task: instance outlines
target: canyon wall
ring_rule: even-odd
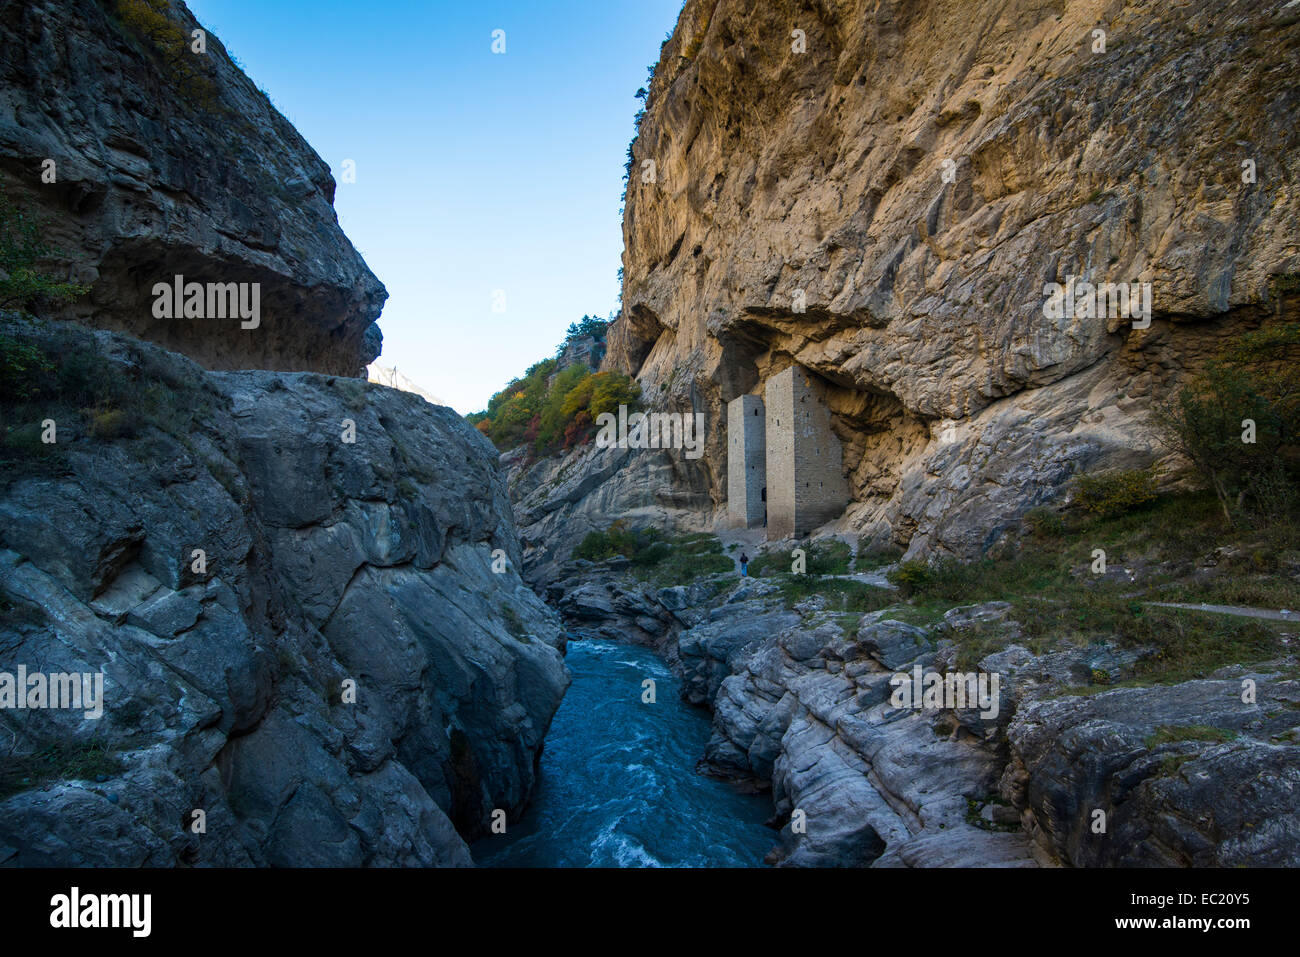
[[[726,496],[725,404],[795,364],[824,378],[853,500],[840,526],[922,552],[974,555],[994,544],[1028,507],[1057,498],[1071,475],[1160,458],[1149,415],[1189,367],[1240,330],[1295,304],[1297,212],[1300,7],[1258,2],[1065,2],[1061,0],[844,0],[810,3],[689,0],[662,51],[633,148],[625,215],[623,311],[610,330],[606,366],[634,374],[658,406],[706,413],[709,453],[691,477],[720,519]],[[1151,317],[1050,315],[1043,286],[1077,281],[1151,284]]]
[[[522,557],[495,449],[459,415],[416,394],[394,371],[381,386],[363,379],[380,346],[376,320],[387,294],[338,227],[330,170],[209,33],[202,55],[188,47],[197,23],[179,0],[0,0],[0,186],[8,209],[39,220],[46,274],[90,285],[90,292],[65,310],[38,301],[29,315],[0,316],[0,866],[470,865],[467,842],[485,833],[497,810],[517,820],[533,788],[544,735],[568,683],[560,621],[520,580]],[[238,319],[155,319],[152,287],[182,274],[187,282],[258,284],[261,323],[243,330]],[[102,699],[91,709],[29,697],[29,681],[103,680]]]
[[[145,0],[3,0],[0,4],[0,184],[12,202],[44,219],[43,237],[52,249],[49,266],[92,288],[67,314],[158,342],[215,369],[254,368],[319,371],[358,377],[380,351],[381,335],[375,323],[388,294],[341,231],[334,208],[335,182],[328,166],[237,65],[214,34],[206,33],[206,53],[191,52],[191,33],[200,26],[180,0],[159,0],[168,17],[151,20]],[[154,318],[152,287],[179,274],[192,282],[260,283],[261,322],[257,329],[241,329],[235,320]]]

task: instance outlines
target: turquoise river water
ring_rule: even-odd
[[[777,835],[762,823],[772,814],[769,797],[742,794],[728,784],[699,775],[694,769],[709,738],[710,722],[707,714],[680,701],[678,682],[659,658],[648,649],[598,640],[571,641],[566,658],[574,679],[547,735],[538,787],[528,811],[506,834],[479,839],[471,848],[476,864],[488,867],[665,867],[760,866]],[[641,703],[645,678],[656,681],[656,703]]]

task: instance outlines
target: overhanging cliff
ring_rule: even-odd
[[[193,53],[191,33],[200,26],[180,0],[4,0],[0,5],[0,174],[14,204],[34,211],[46,221],[45,240],[60,253],[52,267],[93,288],[70,312],[78,318],[147,338],[216,369],[251,368],[318,371],[357,377],[379,352],[381,336],[375,323],[388,294],[339,228],[333,205],[336,184],[327,165],[234,62],[216,37],[206,33],[206,53]],[[253,330],[227,320],[155,318],[153,286],[181,274],[187,281],[260,284],[260,324]]]
[[[623,315],[610,330],[607,365],[637,375],[645,394],[707,413],[710,489],[715,509],[725,497],[725,405],[794,363],[825,378],[853,498],[845,525],[913,548],[975,554],[989,546],[1027,507],[1052,499],[1076,471],[1146,461],[1157,455],[1149,424],[1150,407],[1223,338],[1293,304],[1278,296],[1275,279],[1298,271],[1297,128],[1300,9],[1251,2],[1111,3],[846,0],[816,3],[689,0],[661,54],[633,153],[625,216]],[[1078,314],[1057,318],[1045,302],[1044,286],[1071,280],[1150,284],[1152,320]]]

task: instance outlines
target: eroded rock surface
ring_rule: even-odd
[[[834,611],[820,594],[790,604],[771,579],[708,579],[683,586],[654,588],[633,578],[623,559],[604,563],[569,562],[548,591],[573,635],[645,642],[659,650],[682,681],[682,698],[712,711],[713,730],[699,769],[751,790],[771,791],[775,845],[767,861],[782,866],[965,867],[1088,866],[1295,866],[1300,839],[1295,793],[1300,729],[1293,661],[1262,669],[1225,668],[1207,680],[1079,693],[1083,686],[1132,679],[1146,649],[1105,642],[1067,646],[1036,654],[1020,643],[1023,629],[1006,601],[951,608],[937,623],[917,626],[878,612],[862,615]],[[995,708],[958,700],[931,707],[898,707],[893,676],[911,676],[970,674],[997,677]],[[971,661],[962,649],[985,642],[1000,649]],[[1105,813],[1105,831],[1094,831],[1097,811]],[[1253,682],[1255,700],[1243,699],[1246,680]]]
[[[343,234],[334,211],[335,182],[329,167],[231,59],[215,34],[207,33],[207,53],[195,54],[185,45],[198,23],[180,0],[168,0],[176,35],[158,44],[125,20],[112,0],[5,0],[0,9],[0,169],[7,197],[46,219],[43,238],[61,252],[54,266],[93,288],[72,311],[82,319],[147,338],[217,369],[258,368],[317,371],[358,377],[380,351],[381,334],[375,323],[388,294]],[[180,274],[187,282],[260,283],[261,321],[257,329],[241,329],[238,319],[164,319],[153,316],[153,286]],[[54,160],[55,182],[42,181],[45,160]]]
[[[520,551],[494,449],[455,413],[393,389],[310,373],[205,373],[191,361],[116,334],[68,329],[73,342],[93,338],[107,368],[147,396],[134,434],[105,441],[67,421],[49,458],[8,469],[0,497],[0,671],[104,672],[104,715],[96,721],[69,710],[0,711],[6,746],[26,757],[58,745],[51,775],[11,782],[0,800],[0,863],[27,865],[417,865],[470,863],[465,841],[484,832],[493,808],[519,815],[533,786],[542,740],[568,682],[559,620],[519,578]],[[114,769],[87,777],[77,774],[79,754],[105,752]],[[206,812],[206,834],[190,830],[195,808]],[[355,704],[344,700],[347,681],[355,682]],[[349,422],[355,424],[355,444],[343,440]]]

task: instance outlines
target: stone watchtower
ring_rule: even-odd
[[[755,395],[744,395],[728,403],[728,523],[734,527],[762,527],[766,517],[766,504],[764,500],[766,461],[765,456],[765,423],[763,399]]]
[[[850,499],[842,469],[842,446],[832,431],[824,384],[818,377],[797,367],[790,367],[766,382],[766,474],[769,540],[798,537],[841,514]]]

